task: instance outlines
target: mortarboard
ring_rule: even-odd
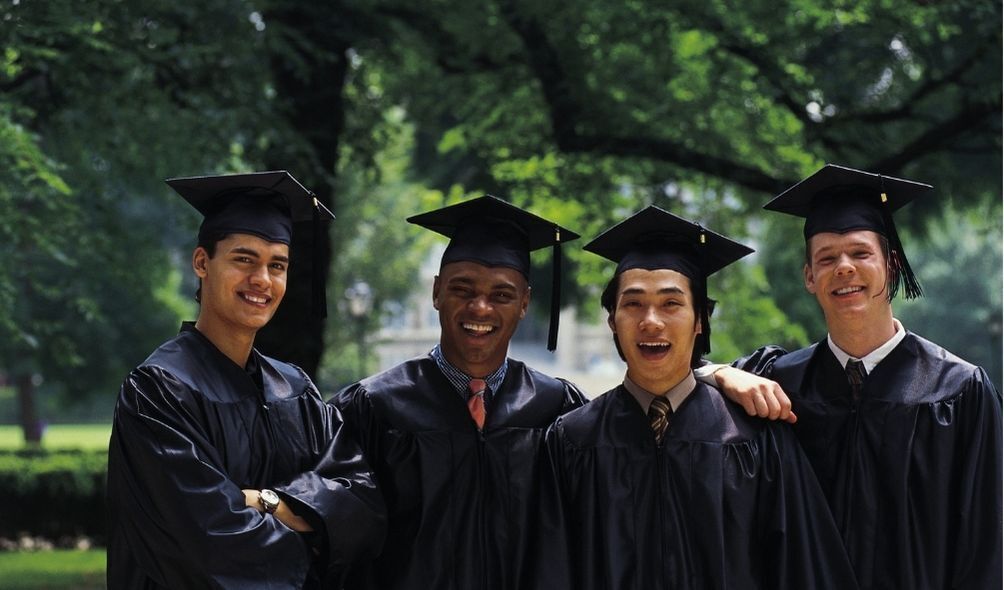
[[[199,231],[199,244],[230,233],[242,233],[254,235],[271,242],[291,244],[293,222],[313,221],[315,241],[321,238],[321,219],[334,219],[334,215],[307,189],[285,170],[238,174],[173,178],[165,182],[204,216]],[[326,317],[323,272],[315,257],[313,267],[313,310],[316,317]]]
[[[491,267],[499,266],[513,268],[529,279],[530,252],[552,245],[552,291],[548,345],[548,350],[555,351],[560,307],[561,243],[577,239],[579,235],[552,222],[533,214],[491,195],[487,195],[436,210],[409,217],[407,221],[450,238],[450,242],[441,260],[441,266],[452,262],[469,261]]]
[[[889,243],[892,272],[889,279],[889,300],[898,292],[901,281],[904,285],[905,295],[908,300],[922,295],[922,290],[909,264],[892,217],[893,212],[933,189],[932,185],[863,171],[827,163],[823,168],[785,191],[766,204],[763,208],[805,218],[803,234],[806,240],[819,233],[827,232],[840,233],[861,230],[873,231],[885,237]]]
[[[709,305],[699,305],[704,339],[704,353],[710,353],[710,304],[706,291],[707,277],[753,252],[752,249],[690,221],[655,206],[649,206],[606,230],[583,248],[618,264],[614,275],[636,267],[647,270],[667,269],[674,270],[688,277],[691,281],[696,302],[706,301]]]

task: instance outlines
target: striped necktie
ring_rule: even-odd
[[[661,444],[669,423],[669,417],[672,413],[671,407],[668,401],[662,396],[656,396],[651,403],[648,412],[648,416],[650,420],[650,424],[654,432],[657,444]]]
[[[483,429],[485,418],[485,409],[484,396],[486,388],[486,382],[482,379],[471,379],[468,385],[469,395],[467,403],[469,411],[479,430]]]

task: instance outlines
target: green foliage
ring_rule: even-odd
[[[55,540],[83,535],[99,540],[104,538],[105,522],[105,496],[107,465],[106,450],[92,451],[68,450],[55,452],[37,451],[0,451],[0,490],[9,501],[0,504],[0,537],[15,538],[22,533]]]
[[[372,331],[407,294],[429,241],[402,223],[412,213],[465,196],[491,192],[551,217],[588,237],[651,202],[756,245],[754,265],[723,273],[715,328],[716,356],[774,341],[795,346],[825,333],[818,310],[801,285],[802,240],[795,222],[759,212],[768,196],[828,161],[929,181],[954,200],[959,213],[1000,202],[1001,4],[978,0],[920,3],[904,0],[849,2],[683,0],[675,3],[499,0],[492,2],[365,0],[310,4],[285,1],[208,0],[204,2],[24,0],[0,7],[0,238],[18,247],[0,274],[0,368],[44,375],[45,386],[75,399],[102,392],[110,398],[124,372],[194,312],[187,264],[196,219],[160,182],[166,176],[255,168],[268,161],[296,171],[333,202],[340,219],[332,227],[332,309],[350,284],[362,280],[374,289],[373,314],[353,323],[342,312],[328,323],[325,381],[344,382],[373,369],[359,333]],[[610,267],[572,244],[565,249],[570,268],[562,290],[588,314]],[[922,261],[930,219],[943,214],[937,200],[928,198],[896,215],[902,226],[914,230],[911,255]],[[968,322],[1000,318],[1000,302],[974,288]],[[531,276],[536,302],[547,300],[546,276]],[[991,287],[999,286],[999,247],[986,270]],[[1001,242],[999,225],[986,240]],[[949,254],[934,241],[931,252]]]
[[[168,2],[95,2],[83,4],[60,1],[8,3],[0,12],[5,24],[0,44],[0,170],[0,207],[16,209],[12,215],[3,214],[0,237],[17,248],[0,275],[0,366],[9,374],[34,374],[43,377],[42,390],[58,394],[66,404],[102,393],[111,399],[126,371],[177,329],[179,318],[190,317],[195,309],[182,289],[182,271],[192,240],[194,215],[161,184],[164,177],[234,165],[234,145],[255,140],[243,131],[266,102],[264,84],[252,50],[259,45],[246,3],[221,0],[194,9]]]
[[[924,249],[907,248],[910,261],[918,273],[925,296],[915,300],[893,302],[896,315],[908,329],[935,341],[953,353],[985,368],[998,389],[1002,389],[1002,276],[1001,201],[985,207],[959,211],[956,207],[946,207],[943,214],[929,222],[927,232],[930,237]]]

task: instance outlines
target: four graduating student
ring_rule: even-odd
[[[356,443],[345,436],[337,410],[324,403],[309,377],[297,367],[263,355],[253,348],[255,333],[271,319],[285,292],[292,223],[322,214],[311,194],[285,171],[176,179],[168,183],[205,216],[191,263],[200,281],[198,319],[152,353],[123,383],[116,406],[109,452],[108,480],[109,530],[107,581],[109,589],[310,588],[326,583],[337,588],[348,564],[378,552],[385,530],[383,504]],[[336,457],[323,480],[310,472],[326,448]],[[297,495],[325,500],[312,509],[297,501]],[[284,484],[299,476],[298,487],[285,489]]]
[[[740,407],[725,400],[718,391],[695,380],[692,370],[709,347],[711,301],[707,295],[707,277],[753,250],[656,207],[649,207],[605,232],[584,248],[618,263],[615,273],[601,297],[618,352],[628,365],[623,384],[558,419],[548,432],[545,445],[552,473],[545,479],[540,528],[544,541],[535,552],[538,587],[589,589],[845,589],[854,587],[853,575],[823,496],[808,463],[788,425],[747,416]]]
[[[601,298],[617,350],[627,367],[624,383],[588,404],[574,384],[547,376],[508,356],[509,341],[529,307],[529,252],[552,245],[555,251],[550,348],[555,344],[561,243],[578,235],[489,195],[408,219],[450,238],[431,295],[441,323],[440,341],[429,353],[347,387],[327,405],[301,369],[257,353],[253,340],[284,297],[292,224],[327,212],[285,171],[171,180],[169,184],[205,216],[191,264],[199,279],[200,316],[128,375],[117,401],[109,454],[108,588],[300,588],[445,589],[574,588],[578,589],[977,588],[1001,586],[1001,406],[985,372],[904,328],[892,315],[891,300],[902,286],[909,298],[921,293],[892,222],[892,212],[931,186],[830,165],[777,197],[766,207],[806,218],[804,285],[818,299],[829,329],[826,341],[792,353],[768,346],[737,363],[741,368],[776,379],[790,395],[799,420],[794,427],[747,414],[692,371],[711,348],[707,278],[753,250],[653,206],[607,230],[584,248],[618,264]],[[727,367],[708,379],[752,412],[777,417],[785,399],[776,384]]]

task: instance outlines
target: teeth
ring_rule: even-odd
[[[244,298],[251,302],[259,304],[264,304],[268,302],[268,298],[263,296],[257,296],[244,293]]]
[[[863,289],[862,287],[844,287],[836,291],[836,294],[841,295],[859,291]]]
[[[487,334],[494,330],[493,326],[484,324],[464,323],[462,325],[463,329],[483,334]]]
[[[638,345],[642,347],[661,348],[665,348],[669,347],[669,343],[665,342],[639,342]]]

